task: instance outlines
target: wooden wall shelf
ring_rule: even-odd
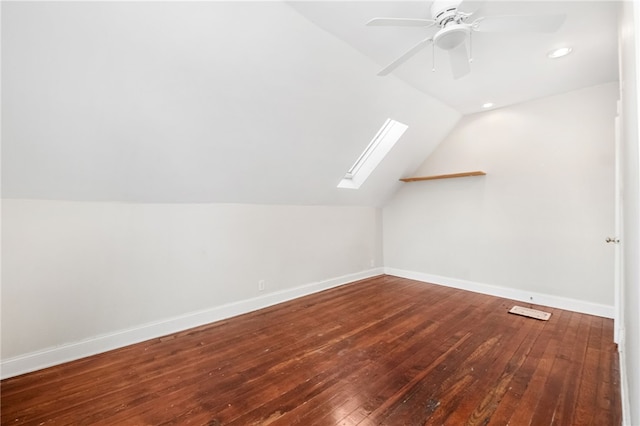
[[[400,181],[406,182],[410,182],[430,180],[443,179],[463,177],[472,176],[479,176],[486,175],[486,173],[482,171],[473,171],[469,172],[466,172],[450,174],[436,175],[431,176],[419,177],[401,178]]]

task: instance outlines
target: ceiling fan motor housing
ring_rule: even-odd
[[[444,50],[450,50],[455,48],[465,41],[470,31],[469,26],[463,22],[462,18],[458,13],[457,8],[460,4],[462,0],[437,0],[432,3],[431,9],[432,17],[441,28],[433,37],[434,44]]]
[[[435,0],[431,7],[431,13],[432,19],[436,21],[437,24],[442,27],[446,25],[449,21],[456,20],[458,6],[462,3],[462,0]]]

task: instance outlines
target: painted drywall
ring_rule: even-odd
[[[512,289],[609,306],[613,306],[613,249],[604,239],[613,232],[614,168],[614,121],[618,88],[616,82],[465,117],[417,171],[417,175],[425,175],[484,170],[487,176],[407,183],[383,210],[384,259],[385,267]]]
[[[558,31],[551,33],[529,32],[524,31],[511,34],[493,34],[478,32],[473,34],[471,73],[460,79],[452,79],[448,54],[445,50],[428,47],[399,66],[392,74],[413,86],[445,102],[464,115],[481,111],[481,105],[489,100],[504,106],[617,80],[617,27],[618,1],[534,0],[497,0],[484,2],[475,16],[526,15],[560,14],[566,17]],[[293,1],[289,3],[310,20],[372,59],[381,70],[420,41],[436,34],[435,28],[420,28],[365,26],[366,22],[375,17],[431,18],[432,1]],[[567,43],[574,47],[571,59],[563,61],[549,61],[546,53]],[[467,11],[475,10],[477,2],[467,0],[462,8]]]
[[[22,356],[182,315],[257,297],[263,294],[281,292],[303,285],[361,272],[381,266],[381,215],[378,209],[367,207],[147,204],[78,202],[7,199],[2,203],[2,359]],[[258,280],[265,280],[265,292],[258,291]]]
[[[5,198],[177,203],[230,203],[332,205],[381,205],[397,187],[399,177],[415,168],[451,129],[461,114],[392,76],[377,77],[378,64],[315,25],[281,1],[248,2],[218,1],[212,2],[2,2],[2,191]],[[336,186],[388,117],[409,125],[409,130],[359,190],[340,189]]]
[[[204,322],[361,277],[381,267],[381,205],[399,185],[397,179],[415,169],[461,117],[458,112],[392,76],[384,79],[376,76],[378,66],[351,47],[315,26],[284,2],[2,2],[2,194],[3,198],[2,359],[10,361],[12,374],[187,327]],[[336,188],[341,179],[388,117],[407,124],[410,128],[358,191]],[[258,280],[265,280],[266,290],[258,293]]]
[[[620,81],[622,154],[621,159],[622,172],[623,226],[621,238],[623,257],[622,291],[620,297],[622,302],[623,338],[620,345],[623,399],[626,425],[640,425],[640,248],[640,168],[638,91],[640,87],[640,7],[632,2],[623,2],[620,25]]]

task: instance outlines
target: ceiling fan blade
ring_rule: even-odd
[[[417,53],[428,44],[433,41],[430,37],[421,41],[415,45],[394,61],[388,65],[378,73],[379,76],[383,76],[387,75],[405,62],[410,58]]]
[[[428,19],[399,18],[374,18],[367,22],[366,26],[407,26],[426,27],[430,27],[435,25],[435,21]]]
[[[492,16],[479,18],[472,24],[475,31],[482,32],[536,32],[549,33],[557,31],[563,23],[566,17],[565,15],[524,15],[520,16],[516,15],[506,15],[504,16]]]
[[[467,50],[466,43],[462,43],[454,49],[448,51],[450,60],[451,69],[454,79],[458,79],[470,73],[471,69],[470,67],[468,54]]]

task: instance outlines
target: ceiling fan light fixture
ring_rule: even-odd
[[[433,40],[435,45],[444,50],[451,50],[455,48],[465,41],[470,31],[469,26],[465,24],[450,24],[434,35]]]
[[[555,59],[560,58],[566,56],[572,52],[572,48],[570,47],[560,47],[562,48],[555,49],[549,52],[547,56],[551,59]]]

